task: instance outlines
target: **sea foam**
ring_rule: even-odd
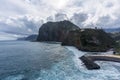
[[[75,66],[78,68],[83,68],[82,64],[83,66],[83,64],[81,60],[79,58],[87,53],[82,51],[81,51],[74,47],[70,46],[66,46],[67,49],[73,52],[74,55],[73,59],[75,63]]]

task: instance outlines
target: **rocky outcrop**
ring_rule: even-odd
[[[101,29],[82,29],[80,30],[73,30],[68,33],[67,36],[62,43],[62,45],[67,45],[74,46],[81,50],[85,51],[98,52],[103,52],[108,50],[114,46],[115,42],[108,34]]]
[[[108,34],[101,29],[80,29],[79,27],[68,21],[62,21],[58,22],[48,22],[42,25],[39,30],[39,34],[37,38],[37,41],[49,41],[62,42],[62,45],[73,46],[77,47],[80,50],[86,51],[97,52],[106,51],[113,47],[115,42],[114,41]]]
[[[64,20],[66,21],[54,22],[48,22],[42,25],[39,30],[39,34],[37,38],[37,41],[51,41],[62,42],[65,38],[68,32],[72,30],[77,30],[80,28],[69,21]]]
[[[100,69],[100,66],[93,61],[92,59],[85,56],[80,57],[81,60],[85,65],[88,70]]]
[[[82,61],[85,65],[87,69],[91,70],[96,69],[100,69],[100,66],[94,62],[97,61],[106,61],[119,62],[120,64],[120,56],[118,55],[93,55],[85,56],[85,55],[79,58],[79,59],[83,60]]]

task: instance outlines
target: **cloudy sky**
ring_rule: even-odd
[[[0,0],[0,32],[12,32],[12,33],[16,32],[20,33],[21,32],[27,32],[24,34],[31,33],[29,34],[36,33],[41,25],[48,20],[48,21],[50,20],[54,21],[57,19],[53,20],[56,16],[58,18],[56,19],[63,18],[59,20],[64,20],[67,15],[67,18],[80,27],[92,27],[96,26],[106,28],[116,28],[120,27],[120,0]],[[55,15],[60,14],[57,16]]]

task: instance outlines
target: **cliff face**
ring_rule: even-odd
[[[61,21],[59,22],[49,22],[45,24],[43,24],[39,30],[39,34],[37,38],[37,41],[51,41],[62,42],[66,36],[67,33],[71,30],[76,30],[80,28],[78,27],[72,23],[68,21]]]
[[[39,34],[37,38],[37,41],[51,41],[62,42],[62,45],[65,45],[74,46],[81,50],[86,51],[92,51],[96,52],[101,51],[99,52],[104,51],[106,51],[111,48],[113,47],[115,42],[114,41],[107,33],[100,29],[81,29],[72,23],[68,21],[63,21],[59,22],[49,22],[45,24],[42,25],[39,31]]]
[[[67,35],[67,36],[62,43],[62,45],[68,45],[72,46],[71,45],[76,47],[81,50],[86,51],[92,51],[96,52],[101,51],[99,52],[104,51],[106,51],[114,46],[115,43],[113,39],[106,33],[102,30],[100,29],[85,29],[83,30],[78,30],[70,31]]]

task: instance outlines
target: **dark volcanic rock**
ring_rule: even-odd
[[[61,21],[59,22],[48,22],[44,24],[43,24],[39,30],[39,34],[37,38],[37,41],[51,41],[62,42],[66,36],[69,31],[72,30],[77,30],[80,28],[78,27],[69,21]]]
[[[101,52],[106,51],[113,47],[115,43],[114,39],[113,39],[106,33],[101,29],[86,29],[82,30],[75,30],[69,31],[69,34],[68,32],[67,36],[62,43],[62,45],[65,45],[74,46],[81,50],[85,51],[98,52],[98,51]]]
[[[93,62],[95,61],[93,61],[89,58],[85,56],[84,56],[80,57],[80,58],[85,65],[87,69],[92,70],[96,69],[100,69],[100,66],[97,64]]]
[[[49,41],[62,42],[62,45],[74,46],[78,48],[80,50],[86,51],[97,52],[99,51],[100,52],[106,51],[114,46],[115,41],[105,32],[101,29],[81,29],[69,21],[62,21],[58,22],[50,22],[43,24],[39,30],[39,34],[37,38],[37,41]]]

